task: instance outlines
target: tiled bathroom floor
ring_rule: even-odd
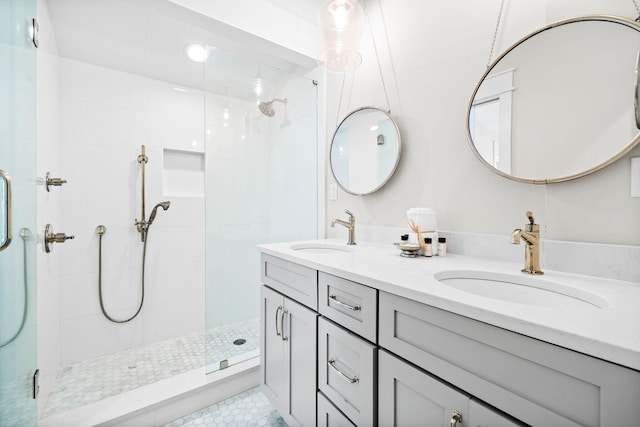
[[[231,359],[246,353],[257,353],[259,349],[259,318],[243,321],[200,332],[159,342],[109,355],[97,357],[72,364],[60,369],[43,415],[45,417],[57,414],[180,374],[226,359]],[[247,341],[239,346],[233,342],[240,338]]]
[[[192,426],[205,427],[238,427],[261,426],[288,426],[272,405],[260,391],[256,387],[220,402],[214,404],[167,424],[162,427],[188,427]]]

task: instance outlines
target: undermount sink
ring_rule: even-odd
[[[319,243],[311,242],[309,243],[305,243],[295,244],[291,246],[291,249],[297,251],[302,251],[310,253],[323,254],[333,254],[348,253],[353,252],[353,248],[345,245],[336,244],[328,243]]]
[[[435,274],[434,278],[449,287],[468,293],[488,298],[526,305],[530,305],[551,308],[574,309],[606,309],[609,305],[607,300],[596,294],[574,287],[534,277],[522,276],[481,271],[445,271]]]

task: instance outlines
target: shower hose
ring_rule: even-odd
[[[141,285],[141,298],[139,306],[136,312],[130,317],[122,320],[111,317],[106,311],[103,300],[102,285],[102,238],[106,228],[102,232],[98,232],[99,236],[99,273],[98,278],[100,307],[104,316],[113,323],[126,323],[136,318],[141,311],[144,303],[145,291],[145,268],[146,250],[148,235],[148,230],[145,232],[143,242],[142,266]]]
[[[24,328],[26,323],[28,308],[28,285],[27,262],[27,245],[26,241],[30,235],[30,231],[26,228],[21,230],[21,235],[23,242],[23,284],[24,296],[23,311],[22,316],[21,323],[18,329],[12,337],[5,342],[0,343],[0,348],[4,348],[13,342],[20,334]]]

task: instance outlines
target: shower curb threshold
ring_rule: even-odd
[[[161,425],[258,385],[259,356],[207,375],[204,366],[179,375],[80,407],[63,413],[50,416],[39,420],[38,427],[87,427],[98,426],[102,427],[126,425],[139,425],[156,426]]]

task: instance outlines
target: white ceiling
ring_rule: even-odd
[[[311,58],[286,49],[211,18],[196,14],[168,0],[46,0],[57,40],[59,55],[63,57],[169,82],[182,86],[203,89],[204,66],[187,59],[183,49],[188,43],[198,42],[221,48],[223,52],[240,52],[242,57],[217,53],[217,63],[219,71],[216,76],[219,88],[206,87],[220,93],[228,93],[229,81],[245,77],[256,77],[256,63],[266,64],[290,72],[303,72],[314,67],[316,62]],[[317,10],[325,0],[260,0],[268,2],[309,23],[316,25]],[[267,25],[278,25],[274,22]]]

